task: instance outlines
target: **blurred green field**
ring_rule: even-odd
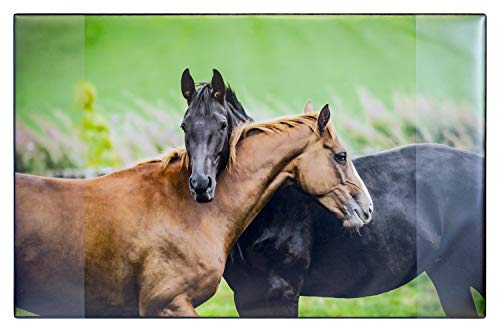
[[[312,99],[317,107],[330,102],[336,128],[349,149],[356,154],[372,152],[414,142],[437,142],[482,153],[484,102],[482,96],[483,72],[481,16],[172,16],[15,16],[16,45],[16,164],[19,171],[41,174],[54,170],[89,167],[122,167],[157,154],[166,148],[182,144],[182,134],[178,127],[186,106],[180,92],[180,73],[188,66],[197,81],[209,81],[212,67],[218,68],[233,87],[250,115],[258,120],[301,112],[306,101]],[[96,126],[103,127],[106,133],[83,132],[84,112],[78,100],[83,85],[93,87]],[[98,144],[111,146],[101,153],[108,158],[91,155]],[[81,137],[93,137],[96,133],[102,143],[86,141]]]
[[[329,102],[334,111],[333,120],[341,138],[355,154],[377,151],[414,142],[438,142],[483,154],[484,77],[482,51],[484,31],[478,23],[485,19],[478,16],[156,16],[15,16],[16,50],[15,58],[16,90],[16,170],[36,174],[91,167],[124,167],[138,160],[154,156],[167,147],[182,144],[182,134],[178,127],[186,106],[180,92],[180,74],[188,66],[196,81],[209,81],[212,68],[218,68],[227,82],[233,87],[249,114],[257,120],[301,112],[306,101],[311,99],[317,107]],[[433,287],[427,277],[423,276],[396,290],[381,295],[358,299],[300,298],[300,316],[439,316],[443,314]],[[236,316],[231,290],[223,281],[216,296],[197,309],[202,316]],[[86,113],[78,101],[82,91],[92,91],[93,113]],[[88,151],[100,151],[103,144],[109,145],[99,158],[89,161]],[[478,301],[479,310],[484,312],[484,301]],[[94,127],[102,128],[94,140]]]
[[[56,17],[16,16],[16,117],[32,125],[31,113],[50,118],[55,109],[62,109],[74,119],[79,119],[74,106],[74,87],[79,80],[89,81],[98,88],[100,108],[106,113],[120,113],[132,95],[150,102],[160,101],[175,107],[180,114],[184,111],[184,101],[180,93],[180,73],[188,66],[197,81],[210,80],[212,68],[218,68],[226,79],[236,90],[244,105],[256,110],[261,105],[273,106],[282,105],[275,113],[298,113],[309,98],[318,104],[332,103],[337,111],[356,116],[360,107],[357,88],[366,87],[383,102],[390,103],[395,94],[417,95],[478,103],[477,89],[482,80],[481,53],[475,48],[483,32],[477,29],[478,16],[426,17],[422,16],[149,16],[60,16]]]

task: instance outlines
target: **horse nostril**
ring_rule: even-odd
[[[208,176],[208,183],[207,188],[211,188],[212,184],[212,180],[211,176]]]
[[[373,209],[373,208],[371,205],[368,210],[370,215],[371,213],[372,215]]]
[[[205,176],[201,175],[203,176],[192,176],[189,181],[191,188],[192,189],[198,193],[203,193],[208,189],[210,184],[211,184],[211,179],[209,176]]]

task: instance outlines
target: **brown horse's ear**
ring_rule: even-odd
[[[225,84],[221,74],[220,73],[217,69],[213,69],[213,76],[211,81],[211,85],[213,92],[213,94],[214,98],[222,104],[224,103],[224,99],[226,90]]]
[[[191,76],[188,68],[186,68],[182,74],[181,81],[181,90],[184,97],[187,101],[189,105],[194,95],[195,91],[195,84],[193,79]]]
[[[323,133],[324,128],[326,127],[330,118],[330,111],[327,103],[321,110],[319,114],[317,124],[318,122],[318,128],[321,134],[322,133]]]
[[[304,114],[305,114],[309,113],[314,112],[314,107],[312,103],[313,102],[309,100],[306,104],[304,110]]]

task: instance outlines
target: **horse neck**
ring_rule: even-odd
[[[291,178],[292,162],[310,143],[313,136],[310,128],[305,123],[296,127],[288,129],[284,132],[271,134],[259,133],[244,139],[238,144],[236,161],[231,170],[222,172],[218,178],[217,190],[214,201],[217,207],[216,212],[218,216],[225,216],[225,218],[216,218],[223,231],[223,240],[225,253],[228,254],[232,246],[260,210],[287,178]]]

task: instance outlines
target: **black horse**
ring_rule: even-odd
[[[408,146],[356,159],[354,164],[374,199],[373,224],[361,229],[359,234],[346,232],[339,220],[295,186],[284,187],[278,191],[236,243],[226,265],[224,276],[234,292],[236,306],[241,316],[273,317],[297,317],[299,295],[330,297],[355,298],[383,293],[404,285],[425,271],[434,283],[444,310],[448,317],[478,317],[469,288],[473,287],[484,297],[485,291],[484,157],[434,144]],[[227,98],[220,102],[216,97],[227,91],[220,75],[215,70],[212,84],[204,86],[210,91],[196,103],[188,100],[189,107],[183,122],[206,121],[207,116],[202,116],[215,106],[230,112]],[[219,142],[227,142],[231,134],[230,130],[211,130],[208,125],[198,127],[205,137],[220,136]],[[216,155],[190,154],[193,164],[200,160],[206,165],[221,168],[222,164],[215,165],[205,160],[227,160],[227,156]],[[227,147],[211,147],[212,139],[197,143],[206,144],[205,151],[227,151]],[[235,96],[231,101],[239,116],[246,114]],[[186,146],[189,152],[193,134],[191,130],[186,135]],[[191,95],[199,95],[193,88]]]

